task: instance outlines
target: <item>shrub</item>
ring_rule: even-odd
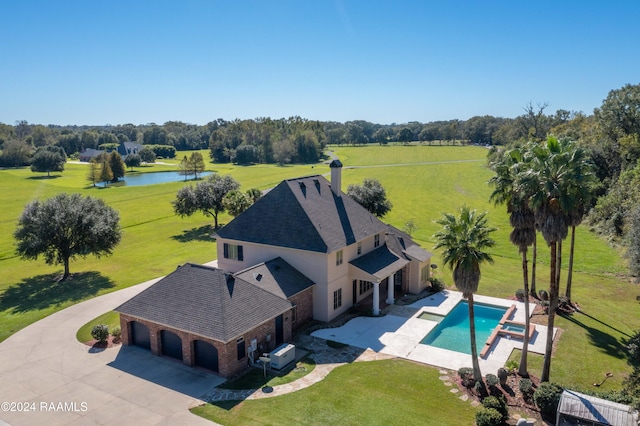
[[[507,370],[507,372],[511,371],[515,371],[518,367],[519,365],[517,361],[515,360],[509,360],[505,363],[505,367]]]
[[[109,335],[109,329],[108,325],[104,324],[96,324],[92,329],[91,334],[93,338],[102,343],[106,341]]]
[[[503,397],[490,396],[486,398],[481,402],[484,408],[494,409],[500,413],[502,417],[502,421],[505,422],[509,418],[508,409],[507,403]]]
[[[636,331],[634,335],[626,341],[626,348],[629,355],[630,361],[631,363],[636,364],[640,363],[640,331]]]
[[[119,340],[121,337],[121,329],[118,325],[116,328],[115,326],[111,332],[111,336],[112,335],[114,339]]]
[[[458,369],[458,374],[461,380],[462,385],[465,387],[470,389],[470,388],[474,387],[476,381],[475,381],[472,368],[465,367]]]
[[[518,300],[524,300],[525,294],[524,290],[522,289],[518,289],[517,291],[516,289],[515,295]]]
[[[494,388],[499,382],[499,380],[497,376],[493,374],[490,373],[485,376],[487,384],[490,388]]]
[[[477,411],[476,416],[476,426],[498,426],[503,424],[502,415],[496,409],[492,408],[488,408],[482,407]]]
[[[530,379],[529,379],[524,378],[520,380],[519,385],[519,389],[523,396],[528,399],[533,393],[533,384]]]
[[[497,375],[499,379],[500,383],[501,386],[505,386],[507,381],[508,376],[508,372],[507,369],[503,368],[499,368],[497,372]]]
[[[545,290],[541,290],[538,292],[540,300],[545,301],[546,301],[549,299],[549,295],[547,291]]]
[[[542,416],[550,419],[555,418],[559,402],[563,389],[560,385],[550,382],[542,382],[534,394],[534,401],[536,405],[540,410]]]
[[[434,277],[430,278],[430,279],[432,291],[436,293],[443,291],[445,287],[444,283],[439,279]]]

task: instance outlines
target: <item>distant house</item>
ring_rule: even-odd
[[[124,160],[128,155],[134,154],[138,154],[143,149],[143,145],[137,143],[131,142],[121,142],[118,147],[117,151],[121,156]]]
[[[91,148],[87,148],[82,152],[81,152],[79,156],[79,160],[83,162],[90,162],[92,159],[97,157],[102,154],[106,153],[106,151],[104,150],[98,150]]]
[[[282,259],[274,259],[234,275],[216,268],[192,264],[186,264],[118,307],[116,311],[120,313],[123,344],[140,346],[149,349],[155,354],[177,359],[188,365],[206,368],[224,377],[233,376],[246,368],[248,359],[252,360],[291,339],[294,329],[311,318],[313,283]]]
[[[379,315],[381,292],[387,304],[393,304],[396,297],[409,293],[419,293],[429,285],[431,253],[421,248],[406,233],[384,223],[341,191],[341,163],[335,160],[331,164],[331,182],[320,175],[284,180],[217,233],[217,268],[186,264],[119,307],[123,342],[148,348],[154,353],[181,359],[185,364],[206,367],[226,377],[236,374],[262,354],[274,350],[279,344],[290,340],[295,329],[309,320],[330,321],[366,299],[372,300],[373,314]]]

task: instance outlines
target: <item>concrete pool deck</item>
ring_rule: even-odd
[[[438,322],[417,318],[423,312],[445,316],[462,300],[462,294],[455,291],[443,291],[405,306],[391,305],[385,311],[386,315],[379,317],[356,317],[341,327],[317,330],[312,335],[323,339],[335,341],[364,349],[369,348],[377,352],[411,360],[438,367],[454,370],[464,367],[471,367],[471,356],[463,353],[442,349],[419,343],[435,327]],[[485,359],[479,358],[480,367],[483,374],[491,373],[495,375],[499,367],[503,367],[513,350],[522,348],[522,340],[500,336],[492,346]],[[524,303],[516,301],[478,295],[474,295],[475,302],[508,308],[513,305],[517,305],[511,321],[525,322]],[[535,332],[529,343],[529,352],[544,354],[547,331],[547,327],[535,323]],[[478,344],[478,354],[483,348],[483,344]],[[554,337],[558,330],[554,328]]]

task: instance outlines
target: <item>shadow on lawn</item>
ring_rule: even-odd
[[[627,357],[627,352],[621,341],[613,336],[607,333],[592,327],[575,318],[575,315],[559,314],[564,318],[585,329],[589,334],[589,336],[593,344],[606,353],[614,357],[623,359]],[[589,315],[579,312],[586,316],[620,333],[625,334],[603,322],[594,318]]]
[[[189,230],[184,230],[181,235],[175,235],[170,238],[180,242],[185,243],[195,241],[214,242],[213,234],[215,230],[213,225],[206,225],[198,228],[192,228]]]
[[[96,294],[101,290],[116,286],[111,280],[94,271],[71,274],[65,281],[58,282],[59,273],[53,274],[41,275],[25,279],[21,282],[7,288],[0,296],[0,311],[11,309],[14,313],[22,313],[35,310],[39,310],[71,301],[76,302]]]

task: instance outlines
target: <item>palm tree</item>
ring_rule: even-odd
[[[449,265],[453,272],[453,278],[455,285],[468,300],[471,352],[474,377],[477,382],[482,382],[482,377],[478,361],[474,315],[473,294],[477,291],[481,274],[479,265],[484,262],[493,262],[492,257],[484,251],[496,243],[488,235],[497,229],[488,227],[486,213],[477,214],[475,210],[471,210],[466,206],[459,208],[459,217],[448,213],[436,222],[444,228],[434,235],[437,241],[435,248],[444,248],[443,259],[445,265]]]
[[[520,149],[514,149],[504,153],[502,159],[491,164],[492,168],[497,174],[488,181],[496,187],[490,197],[496,204],[507,204],[507,211],[510,216],[510,223],[513,229],[510,235],[510,241],[517,246],[522,257],[523,285],[525,297],[524,303],[525,311],[525,334],[518,374],[524,377],[528,377],[527,361],[528,355],[528,332],[530,325],[529,289],[528,274],[528,264],[527,255],[528,247],[535,242],[536,234],[534,213],[527,204],[527,195],[522,191],[518,192],[519,187],[517,181],[519,175],[523,169],[524,157]]]
[[[571,291],[575,241],[575,229],[581,223],[586,211],[586,207],[590,202],[592,198],[592,189],[595,185],[595,176],[591,170],[592,166],[586,159],[586,154],[584,150],[576,147],[571,153],[572,158],[570,163],[573,167],[572,174],[574,180],[573,207],[568,213],[568,224],[571,228],[571,234],[570,253],[566,288],[565,293],[568,302],[571,303]]]
[[[550,274],[549,305],[546,346],[541,381],[549,381],[555,314],[558,302],[559,284],[559,271],[561,263],[561,242],[567,237],[569,224],[568,213],[575,208],[576,199],[574,195],[577,191],[576,187],[580,168],[576,167],[575,147],[569,142],[559,142],[555,137],[548,137],[546,146],[533,147],[532,168],[520,174],[520,181],[526,193],[532,194],[529,199],[529,205],[534,212],[537,226],[550,248]]]

